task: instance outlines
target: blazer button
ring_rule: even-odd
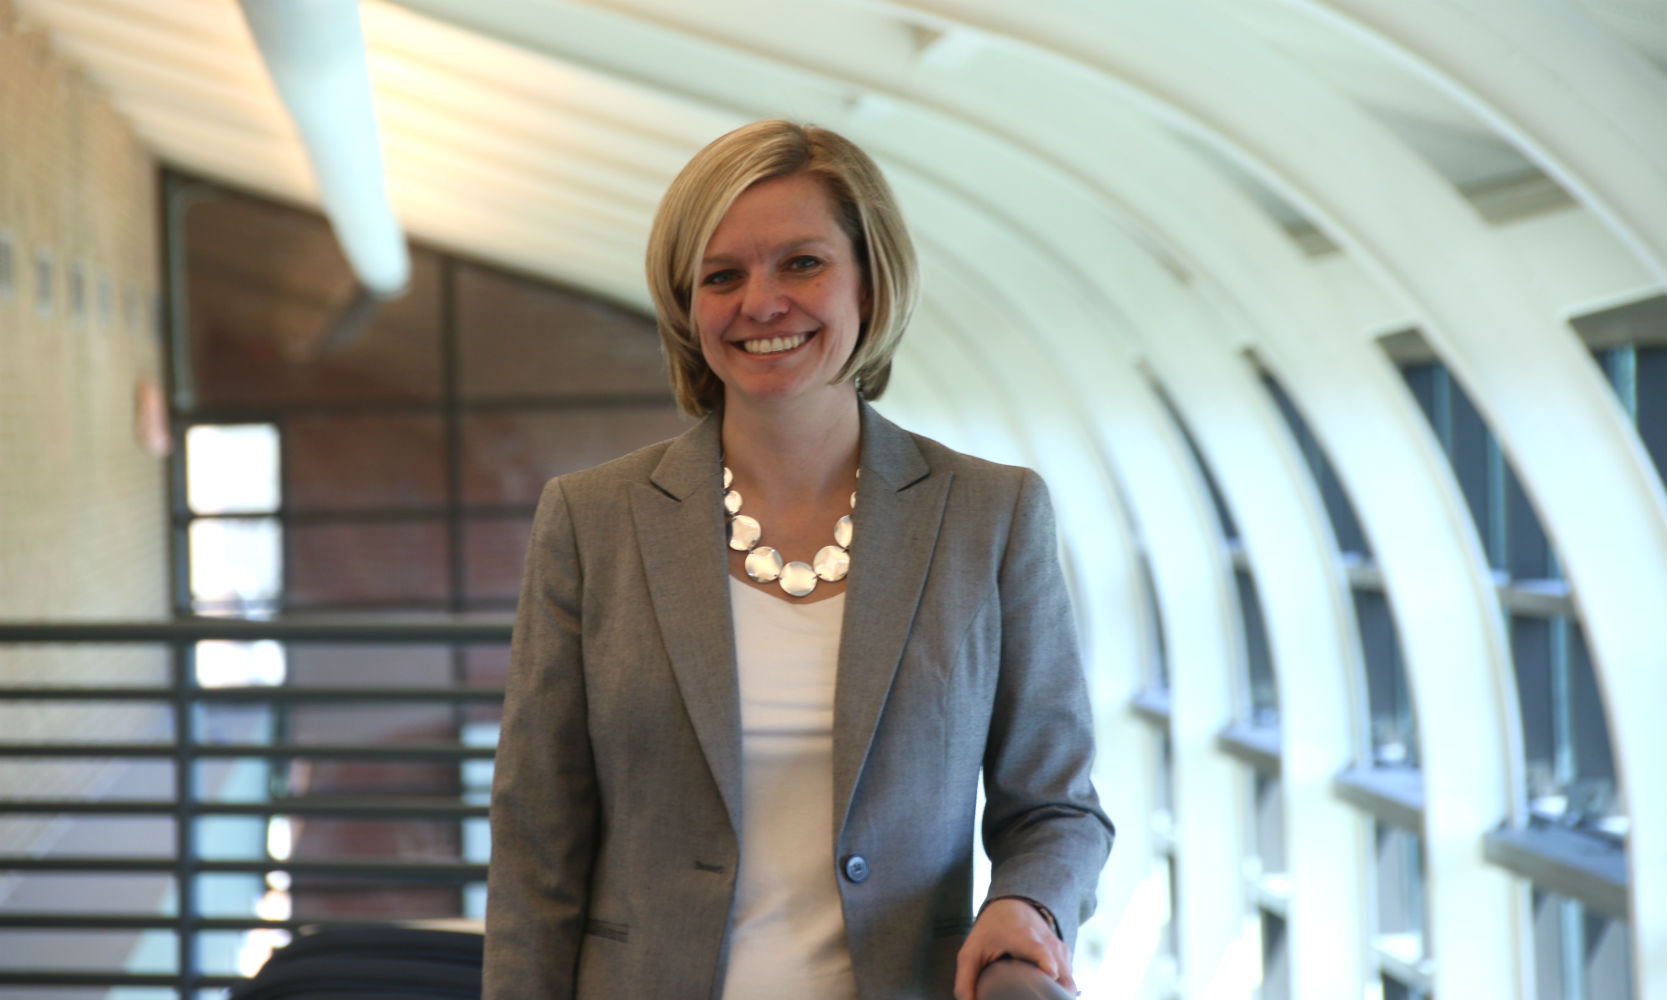
[[[861,855],[853,854],[847,856],[842,863],[842,869],[845,877],[852,883],[862,883],[869,877],[869,865]]]

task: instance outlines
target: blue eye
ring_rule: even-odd
[[[786,263],[786,269],[794,271],[802,271],[812,269],[818,266],[822,263],[820,259],[809,255],[800,255],[790,258]]]
[[[702,279],[701,285],[711,286],[729,283],[736,279],[737,273],[732,269],[724,269],[713,272]]]

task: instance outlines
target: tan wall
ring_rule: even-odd
[[[42,34],[19,28],[9,0],[0,0],[0,238],[11,248],[11,288],[0,275],[0,619],[153,618],[166,615],[165,461],[142,451],[133,433],[136,382],[157,376],[159,360],[155,302],[159,279],[156,164],[102,93],[52,52]],[[0,683],[155,682],[165,677],[163,656],[156,649],[0,648]],[[0,740],[165,737],[166,719],[143,707],[0,706]],[[104,772],[99,762],[0,761],[0,798],[84,795]],[[38,843],[46,819],[0,819],[0,854]],[[49,254],[53,280],[49,309],[39,307],[36,257]],[[82,274],[83,311],[73,311],[71,274]]]

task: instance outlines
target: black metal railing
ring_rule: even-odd
[[[458,683],[443,687],[385,686],[270,686],[204,687],[196,680],[196,644],[204,640],[275,641],[286,644],[436,644],[454,647],[509,642],[510,620],[458,618],[378,622],[188,618],[168,622],[0,623],[0,650],[56,644],[105,645],[163,644],[170,652],[166,685],[83,684],[79,685],[0,684],[0,705],[109,702],[157,705],[171,710],[173,733],[164,741],[100,741],[76,731],[72,740],[22,741],[0,731],[0,760],[94,760],[172,762],[173,795],[164,799],[113,796],[0,798],[0,818],[26,816],[172,819],[174,848],[167,854],[0,854],[0,873],[171,876],[176,900],[171,912],[138,912],[91,908],[72,911],[0,909],[0,931],[172,932],[176,942],[173,972],[130,971],[124,968],[0,968],[0,986],[51,989],[151,988],[176,991],[181,1000],[245,981],[241,975],[203,971],[198,939],[201,934],[387,923],[401,914],[366,914],[350,918],[307,916],[281,918],[203,913],[197,883],[207,875],[284,873],[292,878],[315,877],[373,885],[413,884],[455,887],[485,884],[486,865],[461,859],[204,857],[196,824],[217,817],[268,819],[275,817],[356,821],[484,821],[488,811],[486,802],[409,795],[269,797],[258,801],[223,801],[202,795],[196,767],[204,762],[246,759],[280,762],[302,759],[424,763],[458,766],[492,758],[495,748],[455,741],[420,744],[225,742],[205,740],[196,723],[197,708],[215,705],[270,706],[420,703],[464,706],[500,704],[503,691]],[[1059,1000],[1068,996],[1031,965],[1001,961],[980,977],[979,995],[990,1000]]]
[[[0,987],[161,987],[192,998],[198,989],[234,985],[241,977],[222,970],[204,972],[198,936],[206,933],[384,921],[396,915],[282,918],[204,913],[198,885],[206,875],[286,873],[292,879],[320,879],[352,885],[440,886],[455,889],[484,884],[486,865],[461,859],[205,857],[198,834],[200,822],[220,818],[456,822],[485,819],[487,804],[464,799],[460,780],[454,797],[419,795],[285,796],[275,785],[258,801],[220,801],[202,794],[198,765],[250,759],[277,765],[299,760],[410,763],[459,767],[492,758],[495,749],[453,739],[419,743],[319,743],[287,741],[280,731],[260,739],[223,743],[198,730],[198,711],[208,706],[264,707],[280,713],[306,706],[422,704],[467,708],[500,704],[503,691],[454,682],[451,686],[274,686],[202,687],[196,677],[196,644],[204,640],[275,641],[283,644],[468,646],[509,642],[509,619],[454,618],[372,622],[322,619],[257,621],[190,617],[166,622],[0,623],[0,650],[61,644],[110,646],[160,645],[169,650],[167,684],[18,684],[4,678],[0,706],[105,703],[153,706],[171,716],[171,734],[152,741],[99,740],[79,729],[60,739],[22,741],[0,732],[0,760],[171,762],[173,794],[166,798],[124,798],[120,793],[78,797],[9,797],[0,802],[0,818],[76,817],[172,819],[172,850],[165,854],[107,853],[0,854],[0,873],[171,877],[175,903],[168,912],[141,913],[89,907],[71,912],[0,907],[0,929],[77,932],[171,931],[177,943],[172,972],[137,972],[108,968],[0,968]]]

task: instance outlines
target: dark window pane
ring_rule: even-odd
[[[524,558],[531,535],[532,519],[528,517],[472,517],[465,520],[464,533],[465,567],[464,579],[466,596],[471,606],[479,607],[483,602],[496,602],[512,606],[520,592]]]
[[[1253,775],[1254,828],[1253,840],[1263,874],[1284,873],[1287,869],[1282,784],[1277,775],[1256,771]]]
[[[1606,714],[1583,630],[1572,622],[1567,629],[1566,661],[1568,678],[1567,685],[1571,705],[1573,749],[1578,780],[1595,784],[1594,792],[1600,800],[1592,803],[1592,807],[1601,810],[1607,805],[1610,811],[1618,810],[1614,789],[1615,772]]]
[[[446,503],[444,428],[439,416],[369,415],[339,415],[335,416],[291,416],[283,421],[285,503],[290,511],[365,509],[438,509]]]
[[[1532,896],[1534,939],[1534,976],[1539,1000],[1606,1000],[1632,997],[1630,944],[1627,923],[1587,911],[1578,901],[1535,888]]]
[[[1276,915],[1263,911],[1261,915],[1262,955],[1262,981],[1257,1000],[1287,1000],[1291,995],[1291,968],[1285,921]]]
[[[1445,370],[1435,363],[1418,363],[1405,366],[1402,373],[1410,391],[1445,448],[1450,448],[1449,425],[1445,395]]]
[[[1412,935],[1419,940],[1418,953],[1428,958],[1429,952],[1424,937],[1424,860],[1421,837],[1399,828],[1380,823],[1376,825],[1376,859],[1378,894],[1378,934],[1383,935]]]
[[[1263,381],[1290,429],[1309,469],[1328,515],[1338,549],[1342,552],[1356,553],[1370,557],[1371,550],[1352,505],[1335,471],[1318,440],[1282,386],[1270,374],[1263,374]]]
[[[1159,611],[1156,593],[1149,560],[1142,554],[1139,564],[1146,614],[1152,640],[1151,661],[1148,667],[1149,675],[1146,679],[1148,683],[1164,689],[1168,689],[1169,677],[1167,662],[1167,644],[1162,617]]]
[[[1507,467],[1505,475],[1505,506],[1507,558],[1506,565],[1512,579],[1542,579],[1555,575],[1554,564],[1550,546],[1533,506],[1513,470]]]
[[[1509,624],[1527,767],[1528,795],[1531,800],[1540,800],[1558,794],[1560,783],[1557,775],[1555,730],[1557,707],[1553,699],[1552,646],[1551,622],[1545,619],[1516,616]]]
[[[1253,719],[1264,721],[1277,721],[1279,705],[1264,615],[1254,580],[1247,570],[1239,570],[1235,572],[1244,638],[1247,673],[1249,710]]]
[[[545,483],[553,476],[594,466],[651,443],[677,435],[688,428],[688,422],[669,402],[659,406],[466,414],[463,423],[464,499],[469,504],[535,504]]]
[[[434,518],[401,523],[294,524],[287,533],[288,603],[291,607],[425,605],[446,601],[449,596],[448,543],[444,522]]]
[[[624,396],[669,398],[669,385],[654,323],[647,317],[599,302],[590,296],[467,264],[456,267],[456,299],[461,357],[459,377],[462,396],[468,400],[519,398]]]
[[[1238,528],[1214,478],[1211,468],[1205,460],[1184,420],[1165,390],[1154,382],[1154,390],[1181,434],[1206,486],[1217,515],[1223,536],[1230,541],[1240,538]]]
[[[1627,923],[1587,912],[1582,922],[1585,987],[1584,997],[1588,1000],[1632,997],[1631,950]]]
[[[244,408],[285,404],[440,399],[439,265],[434,253],[413,248],[411,289],[402,298],[379,304],[363,331],[338,350],[320,354],[321,343],[357,293],[357,285],[327,222],[321,216],[246,197],[228,194],[194,205],[186,217],[190,337],[199,406]]]
[[[1439,379],[1447,396],[1449,457],[1458,483],[1481,539],[1490,565],[1497,570],[1506,566],[1502,517],[1502,486],[1503,460],[1496,441],[1480,414],[1463,391],[1442,367]]]
[[[1405,673],[1397,629],[1387,599],[1376,591],[1356,590],[1353,595],[1367,674],[1367,686],[1374,754],[1377,763],[1389,766],[1417,766],[1417,733],[1410,688]]]
[[[1637,348],[1635,370],[1636,384],[1637,426],[1645,447],[1651,458],[1658,476],[1667,481],[1667,347]]]

